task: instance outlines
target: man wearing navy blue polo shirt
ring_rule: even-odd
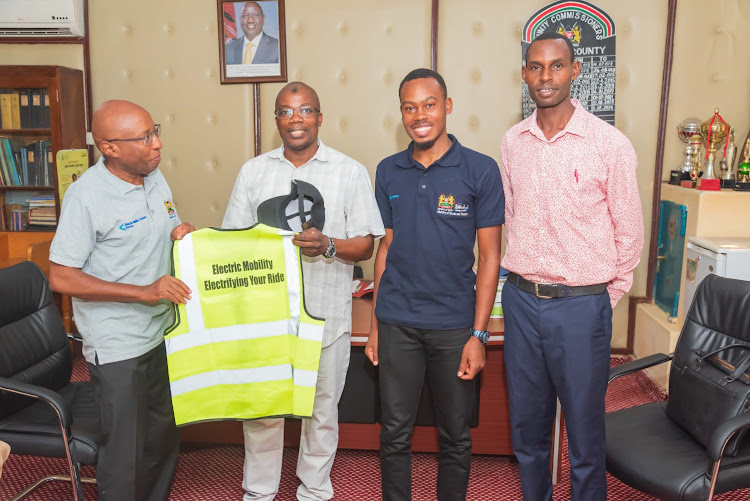
[[[432,70],[417,69],[406,75],[399,88],[402,122],[412,141],[407,149],[381,161],[376,172],[376,196],[386,232],[379,245],[375,265],[375,310],[365,354],[379,370],[382,417],[380,457],[383,500],[411,500],[411,436],[426,368],[432,390],[440,450],[437,491],[439,501],[464,500],[467,492],[471,452],[470,419],[473,406],[474,376],[484,367],[488,320],[496,293],[499,268],[501,227],[504,221],[504,199],[500,169],[493,159],[464,147],[446,131],[446,118],[453,106],[442,77]],[[478,242],[477,274],[473,274],[475,238]]]

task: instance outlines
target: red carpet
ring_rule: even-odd
[[[241,486],[243,458],[243,448],[235,446],[223,446],[207,449],[186,449],[181,454],[170,500],[184,501],[240,501],[243,493]],[[333,469],[332,479],[337,501],[367,501],[380,499],[378,456],[376,451],[357,451],[343,450],[338,453]],[[471,477],[467,499],[474,501],[521,501],[520,483],[514,461],[509,457],[475,456],[472,461]],[[66,471],[63,461],[10,455],[0,482],[0,499],[5,500],[41,476]],[[666,398],[662,391],[642,373],[613,381],[607,396],[607,410],[609,411]],[[434,501],[438,459],[435,454],[413,454],[413,500],[418,501]],[[294,474],[297,450],[289,447],[284,454],[282,482],[277,501],[294,501],[298,482]],[[635,491],[609,476],[609,499],[619,501],[644,501],[655,499]],[[71,499],[69,486],[57,483],[43,487],[29,500],[52,501]],[[562,463],[560,484],[554,488],[554,498],[559,501],[570,499],[569,464],[564,456]],[[750,489],[714,497],[718,501],[737,501],[750,499]],[[86,499],[90,501],[97,498],[95,486],[84,486]],[[74,377],[87,378],[84,364],[78,364]],[[94,476],[94,469],[88,467],[83,470],[84,476]],[[623,359],[612,359],[613,366],[622,363]]]

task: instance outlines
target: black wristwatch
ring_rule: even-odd
[[[326,258],[331,258],[335,257],[336,253],[336,248],[332,238],[330,236],[329,239],[329,245],[325,252],[321,255]]]
[[[489,340],[490,336],[490,332],[485,330],[486,331],[475,330],[477,329],[471,329],[471,334],[474,338],[475,337],[481,341],[483,345],[487,343]]]

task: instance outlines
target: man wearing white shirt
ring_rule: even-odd
[[[240,24],[245,36],[231,41],[226,45],[226,64],[266,64],[279,62],[279,40],[263,32],[264,21],[265,17],[262,9],[257,2],[246,2],[243,8],[240,20]]]
[[[350,358],[351,306],[351,282],[354,262],[371,258],[375,239],[382,237],[385,233],[367,170],[361,163],[323,144],[317,136],[323,118],[317,93],[305,83],[293,82],[281,89],[275,103],[276,126],[283,143],[281,147],[249,160],[243,165],[234,187],[222,225],[223,228],[246,228],[258,223],[258,206],[266,200],[289,194],[292,181],[302,181],[315,186],[322,196],[325,208],[325,220],[322,231],[313,226],[295,235],[293,243],[301,249],[306,309],[312,316],[326,319],[312,419],[303,419],[296,475],[302,481],[297,491],[298,500],[330,500],[333,496],[330,473],[338,443],[338,403],[342,393]],[[244,501],[272,501],[278,491],[282,466],[284,421],[282,417],[244,421],[245,457],[243,487],[246,492]]]

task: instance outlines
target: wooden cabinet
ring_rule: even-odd
[[[60,203],[56,163],[56,155],[59,150],[78,148],[85,148],[85,107],[82,71],[58,66],[0,66],[0,156],[0,179],[0,231],[19,232],[19,226],[14,227],[13,220],[22,220],[29,215],[29,199],[42,196],[52,199],[45,211],[39,211],[34,225],[24,226],[22,231],[54,231],[60,210]]]

